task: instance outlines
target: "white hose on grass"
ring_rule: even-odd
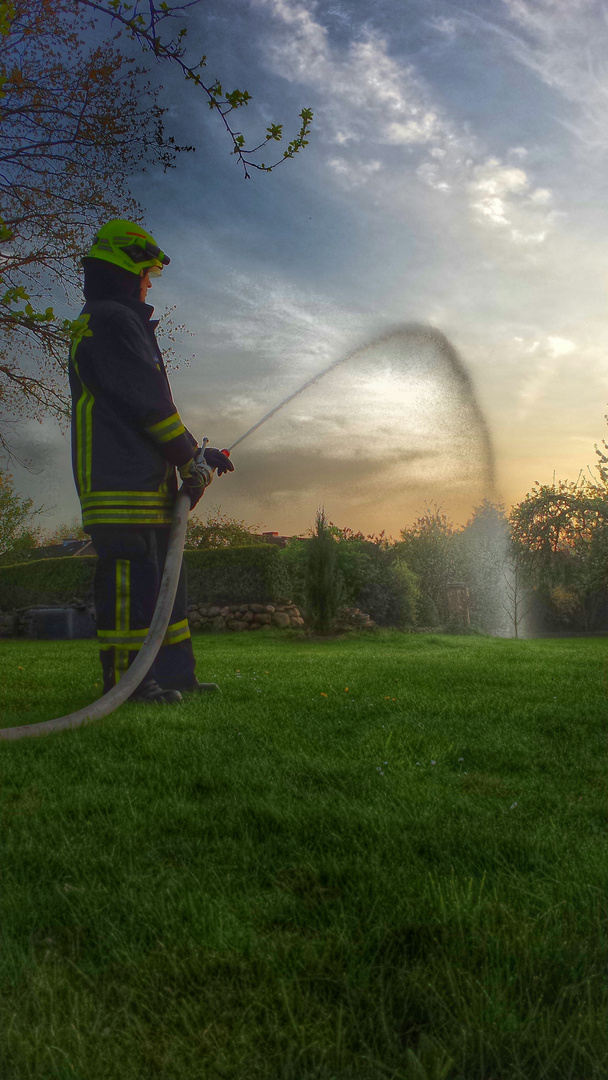
[[[150,669],[158,653],[167,630],[178,586],[190,504],[190,495],[182,489],[177,495],[163,574],[157,604],[149,630],[138,656],[117,684],[107,693],[90,705],[65,716],[35,724],[0,729],[0,739],[9,740],[48,734],[82,725],[105,717],[121,705],[138,687]]]

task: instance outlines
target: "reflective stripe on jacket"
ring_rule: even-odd
[[[69,374],[72,398],[72,460],[74,476],[81,503],[84,530],[96,525],[164,526],[170,524],[177,488],[175,467],[191,460],[196,441],[184,426],[174,403],[162,358],[155,336],[156,321],[151,321],[152,307],[135,299],[88,301],[75,325],[69,363]]]

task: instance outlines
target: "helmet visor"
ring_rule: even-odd
[[[141,264],[153,260],[161,267],[169,264],[170,260],[168,256],[156,245],[145,239],[142,245],[135,243],[125,246],[121,246],[120,250],[130,258],[135,265]]]

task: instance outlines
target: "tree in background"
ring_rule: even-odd
[[[252,155],[282,138],[282,125],[271,124],[258,144],[247,150],[243,136],[231,127],[229,114],[248,103],[251,95],[238,89],[226,93],[218,81],[206,84],[201,76],[206,57],[190,62],[186,54],[186,31],[183,27],[167,38],[162,32],[187,8],[199,2],[179,4],[149,0],[0,0],[0,185],[2,272],[0,283],[0,409],[3,419],[0,443],[7,450],[9,426],[22,418],[66,417],[66,354],[71,322],[56,317],[53,305],[59,298],[73,304],[79,282],[79,261],[88,240],[102,222],[114,217],[142,220],[142,209],[129,193],[128,178],[147,164],[174,167],[177,154],[194,147],[180,147],[164,128],[165,109],[158,104],[158,89],[145,82],[146,74],[133,60],[134,42],[149,59],[176,67],[202,92],[225,126],[235,154],[249,177],[249,167],[269,171],[281,162],[257,163]],[[300,132],[289,144],[280,161],[294,156],[304,145],[313,114],[302,109]]]
[[[41,530],[31,521],[40,510],[33,510],[33,500],[19,497],[14,488],[12,475],[0,470],[0,561],[4,563],[18,562],[25,551],[37,546]]]
[[[65,386],[67,322],[56,318],[49,301],[52,295],[73,299],[72,291],[78,282],[77,263],[88,235],[105,219],[137,212],[137,205],[127,190],[126,179],[139,162],[156,160],[168,167],[178,149],[164,136],[161,109],[140,84],[141,73],[112,40],[93,46],[86,40],[91,28],[77,4],[62,0],[16,0],[0,5],[0,116],[2,125],[0,185],[1,200],[2,284],[0,299],[0,402],[5,425],[22,417],[39,418],[48,413],[63,419],[67,409]],[[6,447],[5,428],[0,438]]]
[[[379,549],[388,550],[393,546],[394,542],[391,536],[387,537],[384,529],[378,534],[365,534],[360,531],[355,531],[348,527],[342,528],[329,521],[329,532],[340,542],[365,542],[373,544]]]
[[[504,589],[502,603],[502,609],[508,620],[508,628],[516,639],[520,637],[521,631],[528,626],[527,619],[534,606],[534,591],[530,586],[528,576],[523,568],[523,562],[520,552],[515,544],[510,544],[508,561],[503,574]]]
[[[204,521],[196,516],[190,516],[187,523],[185,549],[201,549],[249,546],[263,542],[262,537],[257,532],[261,525],[250,526],[243,520],[229,517],[221,512],[221,506],[211,507]]]
[[[503,506],[486,497],[473,510],[472,515],[460,532],[453,534],[455,572],[466,584],[470,592],[472,624],[478,629],[486,631],[501,628],[505,623],[505,573],[509,561],[510,545],[509,523]]]
[[[421,594],[419,620],[422,625],[437,626],[437,622],[426,621],[432,619],[444,624],[448,620],[447,597],[447,585],[458,573],[454,541],[454,528],[438,504],[430,504],[410,527],[401,530],[401,541],[396,544],[396,551],[408,567],[416,576]]]
[[[91,538],[85,533],[82,527],[82,520],[80,516],[75,516],[70,523],[61,524],[50,530],[45,531],[40,534],[40,538],[38,546],[45,547],[60,544],[67,540],[75,539],[78,540],[87,540]]]
[[[608,494],[603,477],[600,484],[579,477],[576,482],[557,482],[551,485],[536,484],[523,501],[512,509],[510,516],[511,533],[522,573],[528,585],[533,588],[540,604],[552,613],[556,624],[588,630],[595,628],[599,614],[605,610],[608,597]]]

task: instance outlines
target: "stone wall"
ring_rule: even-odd
[[[292,604],[234,604],[225,606],[192,604],[188,608],[188,616],[191,632],[231,632],[258,630],[270,626],[282,629],[304,626],[304,621],[298,608]]]
[[[283,629],[291,627],[304,627],[304,621],[298,608],[291,603],[271,605],[249,604],[214,606],[194,604],[188,605],[188,618],[191,632],[216,632],[254,630],[267,626]],[[32,637],[32,625],[35,609],[31,608],[12,612],[0,612],[0,637]],[[81,609],[84,605],[77,603],[57,606],[58,608],[73,607]],[[94,621],[95,615],[93,606],[86,605]],[[47,605],[48,609],[54,605]]]
[[[298,607],[291,603],[264,604],[248,603],[221,606],[191,603],[188,607],[188,619],[192,633],[207,632],[220,633],[259,630],[267,626],[282,629],[303,628],[306,624]],[[13,612],[0,612],[0,637],[33,636],[33,620],[36,609],[32,608]],[[368,615],[354,607],[342,611],[334,624],[334,630],[339,632],[364,629],[372,629],[375,625]],[[95,622],[94,607],[75,602],[71,604],[55,606],[88,610]]]

